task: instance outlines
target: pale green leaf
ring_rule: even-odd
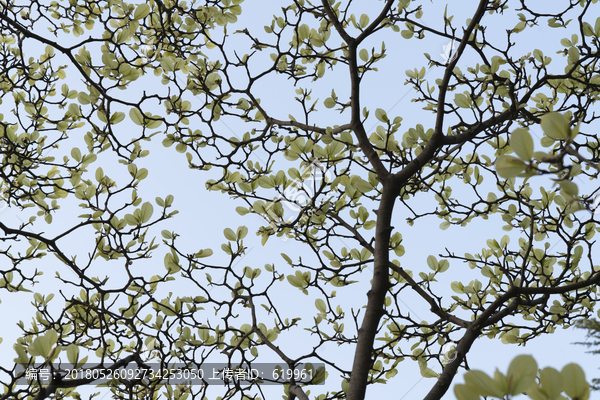
[[[335,107],[336,103],[334,99],[330,97],[329,97],[324,100],[324,104],[326,108],[331,108]]]
[[[236,208],[236,212],[241,215],[245,215],[249,213],[249,210],[244,207],[240,206],[239,206],[237,207]]]
[[[377,108],[375,112],[375,115],[378,120],[382,122],[387,123],[389,120],[386,113],[383,109],[379,108]]]
[[[571,399],[586,400],[589,398],[589,393],[590,389],[585,377],[585,373],[579,365],[572,363],[567,365],[562,369],[561,374],[563,382],[563,390]]]
[[[77,162],[81,161],[82,157],[81,151],[76,147],[71,150],[71,155]]]
[[[149,202],[144,202],[141,208],[141,215],[142,223],[145,223],[149,221],[153,214],[153,207],[151,203]]]
[[[136,108],[132,108],[129,112],[129,115],[132,121],[137,125],[143,125],[144,121],[144,117],[140,110]]]
[[[552,400],[558,399],[560,395],[563,390],[563,379],[561,373],[552,367],[548,367],[543,369],[540,373],[540,382],[542,391]]]
[[[41,356],[47,358],[50,354],[54,345],[57,341],[57,334],[55,330],[50,330],[43,336],[39,336],[34,339],[32,344],[28,348],[29,353],[33,356]]]
[[[147,4],[140,4],[136,9],[134,13],[134,19],[138,20],[141,19],[145,18],[150,12],[150,6]]]
[[[569,135],[570,129],[568,120],[566,116],[562,114],[556,112],[552,112],[541,117],[541,126],[543,130],[545,135],[553,139],[558,140],[566,139]]]
[[[521,159],[525,161],[529,161],[533,155],[534,145],[533,140],[527,129],[519,128],[511,133],[510,140],[510,146]]]
[[[362,61],[367,62],[369,59],[369,55],[367,50],[365,49],[361,49],[359,53],[359,56]]]
[[[505,394],[501,392],[495,381],[484,372],[479,370],[471,370],[466,373],[464,377],[466,385],[470,387],[472,391],[480,395],[487,396],[492,396],[498,398],[503,398]]]
[[[223,232],[224,232],[224,236],[230,241],[236,241],[236,237],[237,239],[235,232],[231,229],[229,228],[225,228]]]
[[[414,32],[409,30],[402,30],[401,33],[402,37],[406,39],[409,39],[413,37],[414,36]]]
[[[237,231],[237,238],[241,240],[245,238],[248,232],[248,228],[245,226],[240,226]]]
[[[421,375],[426,378],[435,378],[439,377],[439,374],[434,371],[430,368],[426,367],[422,368],[420,370]]]
[[[435,256],[431,255],[430,254],[427,258],[427,264],[429,267],[431,269],[435,271],[438,269],[438,262]]]
[[[509,367],[507,375],[509,382],[508,395],[516,395],[525,392],[535,381],[537,373],[537,364],[533,357],[528,355],[519,355],[513,359]]]
[[[322,313],[326,313],[327,310],[325,301],[321,299],[316,299],[315,301],[315,305],[318,310]]]
[[[454,386],[454,393],[457,399],[458,400],[480,400],[480,398],[479,394],[474,391],[474,388],[466,385],[460,384],[458,384]]]
[[[502,155],[496,161],[496,169],[499,176],[506,179],[513,178],[517,176],[525,170],[526,164],[521,160],[517,158],[512,156]]]
[[[359,20],[359,23],[360,27],[364,28],[368,26],[370,20],[368,15],[364,14],[362,14]]]
[[[74,344],[70,344],[66,349],[68,361],[75,366],[77,363],[79,356],[79,348],[78,346]]]
[[[462,108],[470,108],[471,104],[471,102],[470,98],[466,96],[467,95],[461,93],[457,93],[455,96],[454,101],[456,105]]]
[[[370,184],[366,181],[361,178],[358,178],[352,185],[353,187],[362,193],[367,193],[373,189],[372,185]]]

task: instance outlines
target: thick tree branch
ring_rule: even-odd
[[[379,209],[377,213],[377,218],[375,247],[373,252],[374,258],[373,275],[371,288],[367,294],[368,300],[363,320],[358,333],[358,338],[349,385],[347,400],[364,400],[369,372],[373,362],[373,344],[379,325],[380,320],[384,313],[384,300],[390,286],[389,277],[389,244],[391,232],[391,221],[396,195],[390,187],[384,184]]]
[[[309,398],[304,392],[300,386],[296,385],[290,385],[289,390],[290,396],[289,400],[294,400],[294,397],[296,397],[300,400],[309,400]]]
[[[469,351],[473,343],[480,336],[480,331],[475,325],[471,325],[458,343],[455,349],[456,358],[447,364],[433,387],[425,397],[424,400],[438,400],[442,398],[450,386],[464,358]]]
[[[322,0],[321,2],[327,16],[334,27],[343,40],[349,45],[356,40],[347,33],[342,24],[338,19],[329,4],[327,0]]]

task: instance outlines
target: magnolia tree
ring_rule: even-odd
[[[466,361],[471,345],[483,336],[519,345],[593,315],[600,267],[594,264],[593,238],[600,222],[593,209],[596,186],[582,183],[597,176],[600,157],[593,106],[600,92],[599,58],[600,14],[596,1],[544,2],[484,0],[459,7],[426,1],[281,1],[246,4],[239,0],[152,0],[136,5],[120,1],[3,1],[0,6],[1,54],[0,177],[3,211],[0,227],[2,305],[22,303],[30,322],[3,320],[2,325],[20,330],[12,355],[1,363],[3,398],[80,398],[83,385],[96,384],[116,398],[264,398],[263,385],[279,381],[277,397],[364,400],[370,384],[402,385],[398,371],[404,364],[418,366],[422,375],[433,379],[427,400],[442,398]],[[150,172],[140,166],[159,152],[162,158],[185,156],[192,174],[215,195],[234,198],[241,221],[261,221],[255,238],[245,226],[224,229],[225,243],[213,252],[177,232],[186,223],[176,211],[178,199],[144,183]],[[505,397],[527,392],[533,399],[588,398],[589,388],[579,366],[539,370],[531,357],[519,356],[504,375],[470,371],[455,389],[457,398]],[[403,233],[418,226],[429,229],[436,218],[440,228],[467,232],[481,220],[486,220],[487,247],[474,242],[471,252],[447,250],[419,258],[425,248],[403,248]],[[207,361],[247,368],[275,360],[279,368],[254,380],[226,379],[212,393],[205,376],[175,384],[171,372],[133,376],[114,372],[158,367],[191,374]],[[234,267],[252,243],[282,241],[295,244],[300,254],[261,254],[265,267]],[[380,97],[408,89],[418,108],[395,112]],[[408,311],[401,296],[417,298],[429,308],[428,323]],[[285,304],[292,291],[307,296],[302,308]],[[446,43],[442,59],[437,46],[427,54],[421,43]],[[338,348],[353,356],[352,363],[337,359]],[[414,113],[422,123],[401,126]],[[6,216],[17,211],[21,222],[11,223]],[[340,304],[342,296],[351,297],[357,304]],[[56,274],[41,274],[56,264]],[[367,103],[367,92],[380,94]],[[239,133],[233,136],[224,121]]]

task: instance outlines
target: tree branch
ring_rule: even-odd
[[[44,400],[50,395],[54,394],[57,389],[76,387],[94,382],[97,378],[85,378],[74,380],[63,381],[61,376],[58,380],[55,375],[48,386],[40,389],[40,390],[33,400]],[[134,361],[141,365],[142,361],[137,353],[134,353],[115,363],[111,366],[103,369],[113,371],[126,366],[131,362]]]
[[[309,400],[308,396],[306,395],[300,386],[296,385],[290,385],[289,389],[288,390],[290,394],[290,396],[289,400],[294,400],[294,397],[296,397],[300,400]]]

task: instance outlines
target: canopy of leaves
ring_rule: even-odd
[[[13,365],[67,360],[78,367],[88,360],[113,368],[145,362],[196,365],[215,360],[235,366],[275,360],[290,370],[305,362],[325,364],[302,383],[289,376],[278,397],[363,400],[370,384],[402,385],[399,363],[411,360],[433,383],[426,400],[440,399],[448,390],[474,341],[483,336],[519,345],[594,315],[600,271],[592,243],[600,222],[594,209],[600,158],[596,104],[600,94],[600,11],[596,0],[551,3],[485,0],[459,7],[435,1],[283,1],[243,3],[239,0],[63,1],[0,1],[0,194],[4,212],[19,211],[20,223],[0,219],[0,288],[5,303],[34,289],[36,281],[50,282],[55,293],[32,293],[30,325],[15,321],[21,334],[14,345],[14,364],[2,362],[3,398],[80,398],[77,388],[95,379],[68,381],[53,363],[51,384],[15,384],[25,375]],[[225,228],[220,249],[210,249],[177,233],[189,216],[179,219],[176,198],[144,183],[152,171],[142,167],[151,151],[183,159],[195,176],[207,189],[235,199],[239,216],[260,216],[264,221],[253,237],[246,226]],[[207,385],[169,385],[163,379],[107,383],[116,398],[255,398],[262,390],[258,381],[241,387],[232,381],[210,393]],[[431,233],[433,219],[460,237],[480,220],[486,222],[485,245],[465,240],[469,253],[450,249],[431,255],[426,246],[406,249],[402,241],[412,225]],[[483,390],[474,371],[466,375],[466,388],[458,385],[457,396],[512,395],[530,388],[535,376],[532,360],[520,358],[516,365],[520,379]],[[265,267],[234,267],[246,253],[249,243],[289,239],[303,247],[301,254],[264,255]],[[414,109],[394,110],[388,99],[364,100],[370,88],[395,93],[409,87],[421,123],[407,126]],[[574,369],[559,374],[579,379],[555,389],[544,384],[559,372],[540,376],[540,392],[585,397],[579,373]],[[430,311],[427,321],[408,311],[402,297],[415,295]],[[446,45],[443,60],[422,51],[433,40]],[[285,308],[291,292],[308,295],[305,305]],[[355,362],[342,364],[335,356],[351,352]],[[441,349],[450,342],[457,342],[451,358]],[[58,261],[55,277],[42,274]],[[341,304],[344,294],[358,304]],[[282,340],[304,333],[309,339]],[[335,384],[316,385],[336,376]],[[68,214],[79,207],[81,216]]]

